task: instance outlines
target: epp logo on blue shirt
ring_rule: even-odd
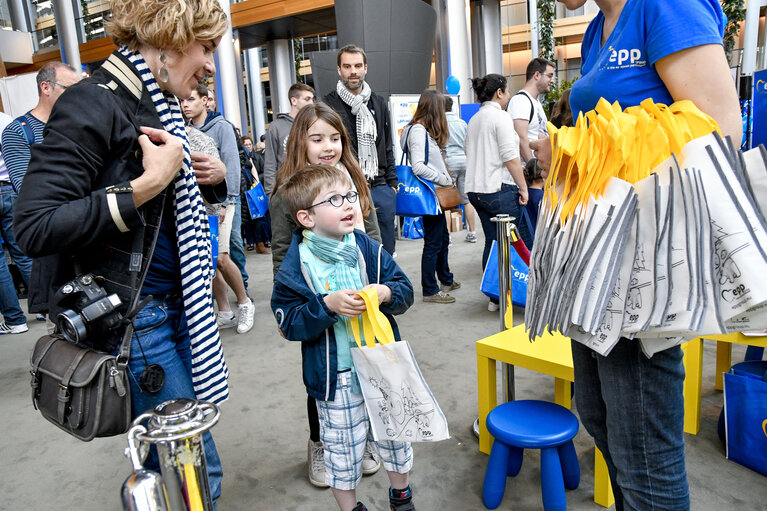
[[[607,66],[608,69],[621,69],[633,67],[644,67],[646,64],[646,60],[642,58],[642,52],[639,48],[621,49],[616,50],[614,47],[610,46],[608,49],[610,53],[608,60],[609,63],[614,65]]]

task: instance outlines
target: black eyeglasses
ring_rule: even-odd
[[[50,85],[55,86],[57,85],[63,89],[65,89],[65,90],[69,87],[68,85],[64,85],[54,81],[47,81]]]
[[[354,191],[349,191],[344,195],[336,194],[327,199],[312,205],[305,209],[310,209],[325,203],[329,203],[335,207],[340,207],[343,205],[344,199],[351,204],[357,202],[358,196],[358,192]]]

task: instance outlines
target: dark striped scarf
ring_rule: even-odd
[[[196,397],[200,400],[221,403],[229,397],[228,380],[229,371],[225,361],[214,310],[211,283],[213,278],[210,237],[208,220],[191,162],[190,149],[184,122],[177,98],[171,94],[162,92],[142,56],[123,47],[119,50],[135,67],[155,106],[157,114],[165,130],[183,140],[184,158],[182,167],[175,178],[173,196],[178,249],[180,254],[182,294],[191,343],[192,365],[192,378]]]

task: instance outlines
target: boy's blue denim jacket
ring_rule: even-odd
[[[296,230],[293,235],[290,247],[275,277],[271,306],[281,332],[287,340],[302,342],[303,378],[308,394],[318,400],[329,401],[334,400],[337,369],[336,344],[332,326],[339,318],[324,303],[325,293],[316,293],[300,259],[298,246],[302,239],[301,230]],[[363,284],[378,283],[388,286],[392,292],[391,301],[380,305],[380,310],[390,319],[396,340],[400,340],[398,328],[392,316],[404,313],[413,303],[413,288],[411,282],[389,254],[376,242],[360,231],[354,231],[359,251],[359,259]]]

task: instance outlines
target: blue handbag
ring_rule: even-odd
[[[729,372],[724,374],[724,410],[726,430],[727,458],[762,474],[767,476],[767,361],[750,361],[734,365]]]
[[[512,303],[523,308],[526,304],[527,286],[529,268],[519,256],[513,246],[510,247],[511,285]],[[481,284],[481,291],[487,296],[495,300],[499,299],[498,251],[497,248],[497,241],[493,240],[490,252],[484,272]]]
[[[219,219],[218,215],[208,215],[209,225],[209,229],[211,240],[212,265],[212,269],[215,271],[217,265],[219,242]]]
[[[396,199],[396,215],[411,217],[442,214],[439,205],[433,183],[418,178],[413,172],[411,166],[405,164],[405,157],[409,161],[407,141],[410,136],[410,127],[406,136],[401,160],[396,169],[398,181]],[[425,164],[428,164],[428,133],[426,133],[426,142]]]
[[[269,202],[261,183],[257,182],[251,188],[246,191],[246,198],[250,212],[251,218],[254,219],[263,217],[269,209]]]
[[[403,223],[403,237],[409,239],[420,239],[424,237],[423,225],[423,221],[421,217],[405,217]]]

